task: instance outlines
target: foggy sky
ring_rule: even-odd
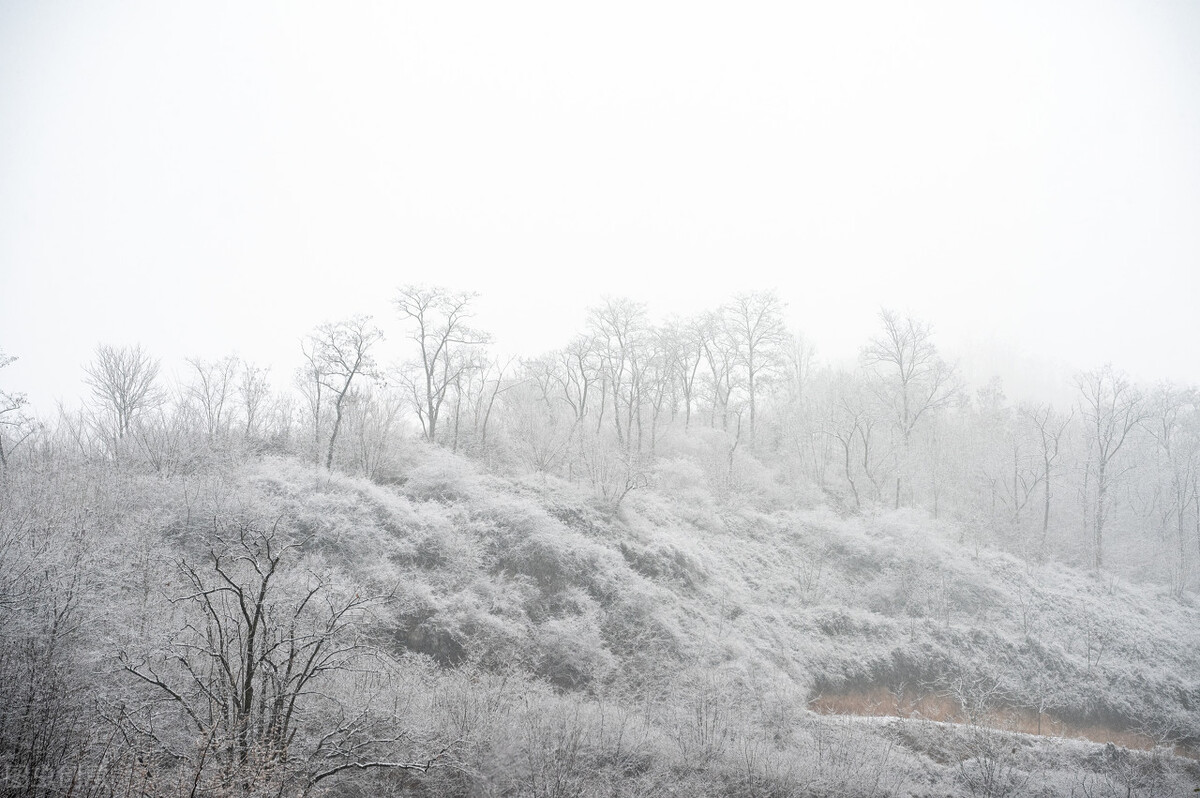
[[[1045,388],[1054,375],[1111,361],[1140,379],[1200,380],[1200,5],[1190,2],[760,4],[756,5],[606,3],[585,10],[558,3],[191,4],[6,2],[0,6],[0,348],[22,359],[0,373],[0,388],[27,391],[40,409],[82,395],[81,370],[97,343],[143,343],[172,369],[184,355],[216,357],[233,351],[273,368],[275,385],[289,383],[303,333],[322,321],[369,312],[390,332],[393,355],[405,351],[389,296],[404,282],[437,283],[480,292],[478,325],[494,333],[498,349],[528,355],[563,344],[582,327],[586,307],[605,295],[629,295],[661,315],[712,308],[737,291],[777,287],[790,306],[791,322],[829,359],[851,358],[873,332],[883,304],[930,321],[942,350],[960,357],[970,377],[1000,370],[1012,394]]]

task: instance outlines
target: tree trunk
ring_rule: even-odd
[[[1044,503],[1043,520],[1041,536],[1039,548],[1039,561],[1044,561],[1050,514],[1051,500],[1050,467],[1049,461],[1045,459],[1044,472]]]
[[[335,443],[338,436],[343,415],[342,404],[341,396],[335,406],[335,421],[329,442],[325,466],[327,470],[331,470],[334,453]]]
[[[748,391],[750,424],[748,445],[751,452],[755,452],[756,432],[756,397],[755,382],[754,378],[755,374],[753,363],[753,352],[751,351],[748,361]]]
[[[851,489],[855,502],[856,510],[861,511],[861,504],[858,492],[852,474],[851,447],[852,437],[845,439],[839,439],[842,443],[844,451],[844,469],[847,481]]]
[[[1107,488],[1106,463],[1102,460],[1098,463],[1097,480],[1097,496],[1094,523],[1094,551],[1093,568],[1099,570],[1103,565],[1103,538],[1105,519],[1105,503]]]

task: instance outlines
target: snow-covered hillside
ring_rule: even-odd
[[[87,468],[11,481],[5,491],[6,668],[4,725],[10,762],[34,745],[26,704],[70,728],[65,738],[105,784],[128,762],[102,746],[97,712],[128,735],[129,753],[157,762],[156,790],[173,795],[192,773],[205,780],[203,720],[232,701],[220,685],[235,682],[295,703],[287,759],[313,790],[441,795],[1183,795],[1200,785],[1195,753],[1200,732],[1200,608],[1165,592],[1052,565],[1037,566],[970,544],[971,532],[909,510],[841,519],[825,509],[719,500],[678,472],[666,488],[635,492],[615,512],[578,486],[551,478],[498,476],[441,450],[415,448],[386,485],[342,476],[287,458],[249,458],[166,480],[147,474]],[[271,657],[306,640],[340,651],[290,694],[281,672],[301,660]],[[336,769],[356,743],[371,749],[381,765],[315,780],[323,763]],[[258,653],[246,648],[252,615],[268,630]],[[350,716],[374,725],[361,740],[342,727]],[[261,762],[246,783],[273,783]],[[263,586],[262,612],[244,614],[255,594]],[[236,682],[257,656],[259,676]],[[343,747],[320,743],[341,728]]]

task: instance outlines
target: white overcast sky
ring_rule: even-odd
[[[0,348],[22,359],[0,373],[0,388],[26,391],[41,408],[82,395],[81,369],[98,343],[142,343],[172,370],[187,355],[212,357],[231,352],[274,366],[275,382],[289,381],[301,336],[316,324],[360,312],[374,314],[399,352],[403,340],[388,299],[405,282],[426,282],[479,291],[478,321],[505,351],[530,354],[561,345],[582,327],[585,309],[605,294],[641,298],[657,314],[691,314],[741,291],[775,287],[789,303],[791,321],[830,359],[851,358],[873,332],[883,305],[932,322],[940,345],[978,379],[994,367],[1017,394],[1052,368],[1091,368],[1108,360],[1139,378],[1200,382],[1200,2],[1131,2],[605,3],[85,3],[8,0],[0,4]]]

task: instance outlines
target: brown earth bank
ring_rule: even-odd
[[[838,692],[822,692],[809,701],[809,708],[820,714],[877,717],[921,718],[934,721],[961,724],[971,723],[996,729],[1043,736],[1083,739],[1099,743],[1109,743],[1129,749],[1152,750],[1161,743],[1149,735],[1134,730],[1114,728],[1101,723],[1075,723],[1048,712],[1043,712],[1021,707],[992,707],[971,717],[954,697],[934,692],[905,689],[898,693],[887,687],[875,687]],[[1178,755],[1200,760],[1200,750],[1193,746],[1175,744],[1174,751]]]

